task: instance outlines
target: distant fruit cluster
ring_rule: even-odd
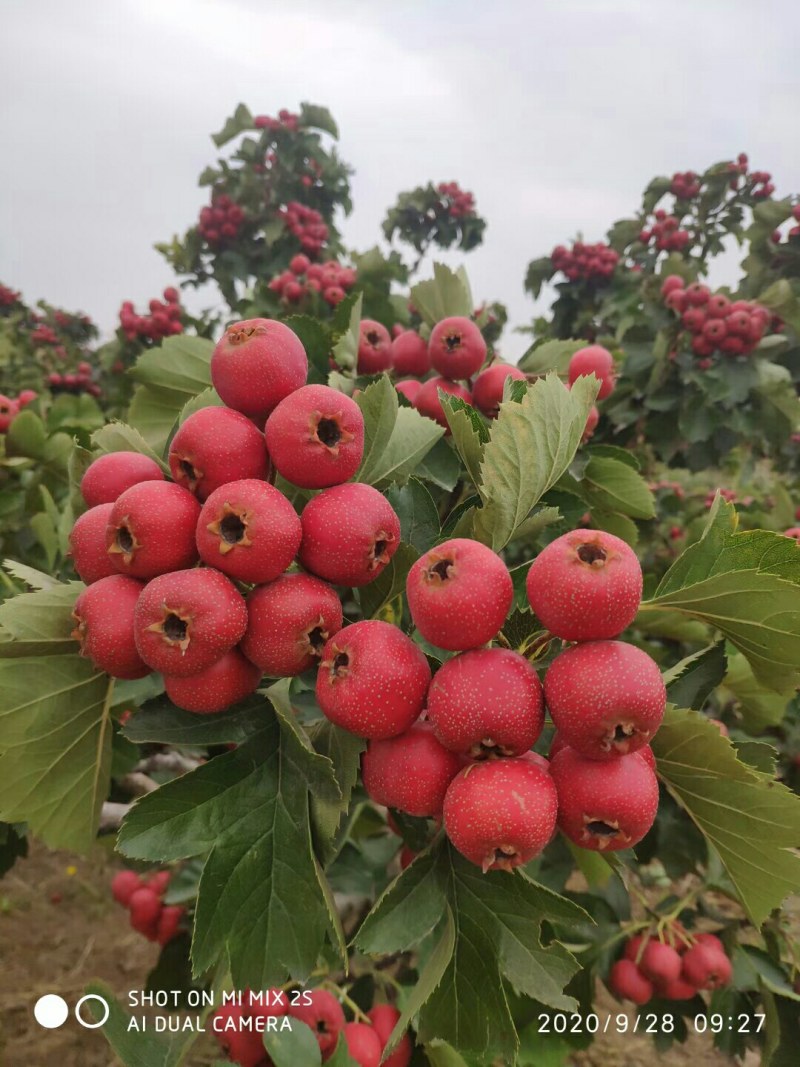
[[[277,213],[283,220],[289,232],[298,239],[301,246],[304,250],[312,255],[319,253],[326,243],[328,239],[330,231],[320,212],[297,201],[291,201]]]
[[[754,199],[768,199],[776,189],[771,180],[771,173],[764,171],[748,171],[748,165],[749,161],[746,153],[739,153],[736,162],[730,162],[726,168],[731,175],[729,185],[732,190],[737,190],[740,186],[740,181],[744,181],[749,186]]]
[[[608,980],[609,987],[616,996],[643,1006],[656,997],[674,1001],[689,1000],[702,991],[714,991],[729,984],[732,977],[732,964],[720,939],[711,933],[695,933],[685,930],[681,923],[674,921],[657,931],[650,928],[637,934],[626,943],[623,956],[612,965]]]
[[[774,318],[768,310],[755,302],[742,300],[731,301],[725,294],[712,292],[708,286],[698,282],[688,284],[678,275],[669,275],[661,285],[661,294],[665,304],[680,317],[681,323],[690,336],[692,352],[702,360],[709,360],[717,351],[732,357],[750,354],[763,337]]]
[[[693,199],[699,195],[701,189],[701,185],[699,175],[692,171],[685,172],[677,172],[673,175],[670,187],[670,191],[678,200],[688,200]]]
[[[143,878],[132,870],[124,870],[117,873],[112,880],[111,889],[114,899],[128,910],[132,928],[149,939],[163,946],[179,934],[186,909],[182,906],[164,904],[163,899],[171,878],[171,872],[167,870],[160,871],[147,878]]]
[[[284,129],[291,132],[296,132],[299,128],[299,115],[293,113],[286,109],[281,109],[278,114],[277,118],[265,115],[256,116],[254,120],[254,126],[258,129],[266,129],[274,131]]]
[[[21,391],[17,397],[9,397],[0,393],[0,434],[7,433],[11,424],[19,412],[39,397],[38,393],[33,390],[27,389]]]
[[[205,206],[201,209],[198,222],[198,231],[201,237],[211,246],[219,246],[232,242],[239,234],[245,219],[244,209],[226,194],[214,194],[210,205]]]
[[[653,216],[654,222],[640,231],[638,238],[641,243],[648,245],[652,243],[656,251],[682,251],[691,243],[691,235],[689,231],[680,228],[680,221],[675,215],[669,214],[663,209],[657,209]]]
[[[151,342],[158,342],[165,337],[182,333],[183,329],[182,317],[184,313],[180,303],[180,293],[173,287],[167,287],[163,294],[163,301],[156,299],[149,301],[149,312],[146,316],[137,314],[131,301],[124,301],[119,312],[120,326],[126,340],[131,341],[141,340]]]
[[[800,203],[793,206],[791,212],[791,216],[797,224],[791,227],[786,234],[787,240],[797,240],[800,236]],[[772,235],[772,239],[773,243],[780,243],[782,239],[782,235],[780,230],[775,230]]]
[[[10,288],[0,283],[0,307],[10,307],[20,302],[21,300],[21,293]]]
[[[448,213],[454,218],[461,218],[475,214],[475,200],[473,194],[462,190],[456,181],[438,183],[436,189],[445,202]]]
[[[99,384],[93,380],[92,369],[89,363],[83,361],[77,365],[76,373],[62,373],[54,372],[49,374],[46,380],[48,387],[53,394],[66,393],[77,395],[84,393],[100,398],[102,391]]]
[[[38,325],[32,330],[30,335],[31,341],[35,344],[54,345],[58,345],[60,341],[59,337],[51,327],[43,323]]]
[[[269,289],[277,293],[289,304],[299,304],[312,292],[319,293],[330,306],[334,307],[344,299],[347,293],[357,282],[357,273],[355,269],[343,266],[334,259],[314,264],[305,254],[298,254],[290,260],[289,269],[276,277],[269,284]]]
[[[569,281],[602,281],[608,279],[613,275],[620,260],[619,254],[608,245],[602,242],[591,244],[575,241],[571,249],[561,245],[557,246],[551,254],[551,260],[554,270],[563,272]]]

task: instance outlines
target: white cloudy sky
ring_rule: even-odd
[[[357,249],[374,245],[384,211],[397,193],[427,179],[456,180],[473,192],[489,226],[483,247],[466,258],[476,297],[505,299],[517,324],[531,319],[532,306],[521,288],[526,263],[579,231],[589,240],[599,240],[612,220],[631,212],[651,175],[703,166],[746,149],[754,166],[774,172],[778,195],[800,192],[800,64],[796,61],[800,8],[793,0],[519,0],[382,3],[369,0],[277,3],[261,0],[3,0],[0,18],[0,281],[71,309],[84,309],[109,331],[122,298],[145,302],[173,279],[152,244],[186,228],[205,199],[195,179],[214,152],[208,135],[242,99],[258,114],[307,101],[328,104],[340,124],[342,156],[357,168],[353,184],[355,211],[344,226],[345,237]],[[518,354],[524,342],[511,336],[504,351]]]

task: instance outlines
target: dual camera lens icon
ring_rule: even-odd
[[[73,1012],[76,1019],[81,1026],[88,1029],[95,1029],[103,1026],[109,1017],[110,1011],[107,1001],[101,996],[94,994],[88,994],[81,997],[76,1004]],[[34,1006],[34,1016],[39,1025],[48,1029],[55,1029],[61,1027],[66,1021],[69,1015],[69,1006],[63,998],[56,994],[48,994],[39,998]],[[102,1016],[99,1021],[85,1019],[81,1014],[81,1010],[84,1005],[95,1000],[101,1006]]]

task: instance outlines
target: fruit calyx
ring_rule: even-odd
[[[238,324],[229,328],[226,335],[226,339],[230,345],[238,345],[244,343],[255,335],[267,333],[266,328],[262,325],[255,326],[251,325],[245,326]]]
[[[190,630],[192,618],[190,614],[177,609],[169,608],[166,602],[162,602],[162,618],[148,626],[147,630],[151,632],[161,634],[163,639],[166,644],[179,647],[182,653],[186,652],[190,644],[191,638]]]
[[[515,756],[516,754],[512,746],[507,746],[499,744],[490,737],[485,737],[471,746],[468,754],[470,759],[478,761]]]
[[[341,411],[331,415],[324,415],[318,411],[313,411],[310,417],[309,424],[311,440],[324,446],[332,456],[338,456],[340,446],[354,440],[354,434],[343,427],[342,422],[343,417]]]
[[[199,484],[204,476],[204,472],[196,467],[192,460],[185,456],[177,456],[178,466],[183,477],[179,481],[191,492],[195,492]]]
[[[621,755],[629,754],[631,743],[641,737],[647,744],[654,731],[638,728],[633,722],[620,720],[610,725],[607,733],[600,743],[603,750],[607,752],[614,751]]]
[[[336,680],[346,677],[350,672],[350,657],[347,651],[333,644],[329,657],[321,662],[321,667],[325,669],[329,675],[330,680],[330,684],[334,684]]]
[[[368,558],[368,570],[373,571],[386,565],[391,559],[393,552],[388,551],[390,545],[392,545],[396,539],[394,535],[381,529],[376,533],[374,542]]]
[[[447,554],[438,555],[432,552],[430,556],[430,561],[423,573],[424,578],[428,583],[440,585],[449,580],[455,577],[455,562],[451,555]]]
[[[482,870],[484,874],[491,870],[502,870],[510,872],[519,865],[518,854],[518,850],[512,845],[499,845],[491,853],[484,858],[482,865]]]
[[[591,842],[593,847],[602,850],[609,846],[613,841],[630,839],[620,829],[616,821],[608,821],[590,816],[584,816],[584,826],[582,836],[585,841]]]
[[[311,655],[318,659],[321,658],[323,649],[329,638],[330,634],[325,625],[325,621],[322,615],[320,614],[318,621],[301,634],[298,643],[300,651],[305,655]]]
[[[224,555],[228,553],[235,547],[249,547],[253,544],[248,534],[248,527],[253,513],[245,507],[237,508],[228,503],[224,503],[221,517],[206,526],[210,533],[219,538],[219,552]]]
[[[136,552],[141,546],[137,540],[129,525],[129,517],[125,516],[116,528],[116,533],[112,542],[107,551],[112,554],[121,554],[125,564],[130,565]]]
[[[576,551],[577,556],[580,561],[596,569],[600,569],[604,566],[607,559],[607,554],[604,548],[600,545],[591,541],[587,541],[579,546]]]

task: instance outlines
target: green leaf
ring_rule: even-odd
[[[496,550],[504,547],[541,497],[563,475],[577,450],[587,417],[598,387],[597,382],[587,377],[578,380],[569,391],[554,374],[533,384],[520,403],[503,404],[491,430],[491,439],[485,447],[481,470],[482,492],[486,502],[475,518],[476,537]]]
[[[409,570],[419,557],[418,551],[412,546],[401,542],[391,560],[377,578],[359,590],[359,600],[363,619],[378,617],[384,607],[404,592]]]
[[[317,1067],[321,1062],[320,1046],[315,1035],[310,1026],[293,1019],[291,1028],[281,1029],[274,1032],[264,1032],[263,1038],[266,1049],[275,1067]]]
[[[213,387],[208,387],[186,402],[180,412],[178,419],[179,424],[183,424],[189,417],[198,411],[210,407],[224,407],[225,405]]]
[[[164,452],[167,443],[187,402],[187,394],[148,386],[137,386],[128,409],[128,417],[151,449],[160,455]]]
[[[9,559],[2,561],[2,567],[13,577],[29,586],[35,590],[51,590],[59,587],[61,583],[55,578],[23,563]]]
[[[91,440],[94,449],[103,454],[125,451],[130,451],[144,454],[158,463],[165,472],[169,473],[169,468],[152,448],[138,430],[121,422],[113,421],[94,433]]]
[[[76,640],[71,636],[75,624],[71,614],[76,599],[84,587],[79,581],[66,584],[58,584],[10,598],[0,604],[0,657],[16,657],[73,654],[78,652]]]
[[[677,802],[683,807],[718,854],[749,918],[757,927],[800,883],[800,856],[792,852],[800,838],[800,799],[781,784],[749,767],[737,759],[732,745],[707,718],[697,713],[668,707],[663,724],[653,739],[652,747],[657,759],[658,774]]]
[[[148,386],[184,394],[184,403],[187,398],[195,396],[211,385],[210,363],[215,344],[209,339],[184,335],[168,337],[158,346],[144,352],[129,373],[135,381]]]
[[[421,479],[427,481],[448,492],[453,491],[461,476],[462,470],[458,455],[444,438],[440,438],[417,466],[415,473]]]
[[[331,135],[335,139],[339,138],[338,128],[328,108],[323,106],[302,102],[300,109],[300,126],[318,129]]]
[[[381,489],[393,484],[403,484],[412,473],[419,472],[421,465],[444,433],[443,428],[433,421],[419,414],[414,408],[399,407],[390,439],[383,453],[377,457],[366,478],[360,478]]]
[[[637,519],[655,518],[654,498],[644,479],[626,463],[608,457],[593,455],[586,466],[581,484],[591,509],[598,507]]]
[[[484,447],[490,436],[485,424],[476,410],[460,398],[447,394],[440,390],[439,395],[443,410],[451,431],[452,440],[474,485],[479,488],[481,478],[480,469],[483,458]]]
[[[34,411],[27,409],[19,412],[11,423],[5,436],[5,443],[6,453],[11,456],[25,456],[40,460],[43,456],[47,437],[45,427],[41,419]]]
[[[331,761],[341,795],[337,798],[311,797],[315,822],[324,846],[330,845],[339,828],[342,817],[349,808],[352,792],[357,782],[361,755],[367,744],[362,738],[336,726],[324,717],[308,726],[308,734],[315,751]]]
[[[663,675],[669,701],[678,707],[700,710],[710,694],[721,682],[726,670],[725,642],[720,642],[687,656]]]
[[[410,300],[426,324],[431,327],[441,320],[451,316],[471,317],[474,306],[466,276],[453,271],[442,263],[433,263],[434,279],[421,282],[411,288]]]
[[[360,336],[360,324],[362,315],[363,293],[351,293],[351,294],[339,304],[334,315],[333,323],[336,339],[332,347],[331,353],[337,366],[353,374],[357,367],[357,358]]]
[[[738,702],[743,724],[748,733],[757,735],[772,727],[777,726],[783,719],[786,713],[787,705],[794,693],[793,688],[778,692],[768,689],[756,679],[746,657],[739,655],[731,655],[728,659],[728,668],[722,683]]]
[[[439,516],[434,500],[426,486],[417,478],[412,477],[403,487],[392,486],[385,493],[387,499],[397,514],[400,521],[402,541],[412,545],[421,555],[436,543],[440,534]]]
[[[567,373],[569,362],[573,354],[589,342],[582,340],[550,340],[532,347],[523,355],[518,364],[519,369],[526,373],[542,375],[554,370],[563,376]]]
[[[217,147],[221,147],[243,132],[253,129],[254,121],[249,109],[245,105],[240,103],[232,116],[227,119],[223,128],[219,133],[212,135],[212,140]]]
[[[384,454],[391,438],[398,413],[398,406],[397,394],[388,376],[383,374],[360,393],[356,400],[364,418],[364,451],[362,461],[356,476],[356,481],[371,482],[371,471],[382,463]]]
[[[328,330],[316,319],[307,315],[293,315],[283,321],[298,337],[302,343],[309,361],[309,384],[317,383],[322,384],[326,383],[330,367],[329,362],[331,351],[331,339]]]
[[[102,1033],[125,1067],[178,1067],[188,1049],[198,1039],[195,1031],[186,1031],[164,1037],[158,1036],[150,1029],[142,1030],[131,1026],[132,1016],[122,1008],[109,987],[100,982],[94,982],[87,986],[87,994],[102,997],[108,1007],[108,1018],[101,1028]],[[90,1014],[98,1023],[105,1012],[97,1001],[89,1000],[83,1009],[85,1019]]]
[[[68,654],[0,661],[0,689],[3,693],[0,727],[0,820],[26,823],[48,847],[86,851],[94,841],[102,804],[107,797],[110,778],[111,740],[110,707],[114,683],[105,674],[96,673],[89,662],[76,656],[74,649]],[[39,592],[27,596],[42,597]]]
[[[162,695],[143,704],[128,721],[123,729],[124,736],[129,740],[138,744],[153,743],[192,747],[202,747],[219,744],[240,743],[263,728],[270,714],[268,704],[263,696],[255,695],[219,713],[199,715],[175,707],[166,695]]]

